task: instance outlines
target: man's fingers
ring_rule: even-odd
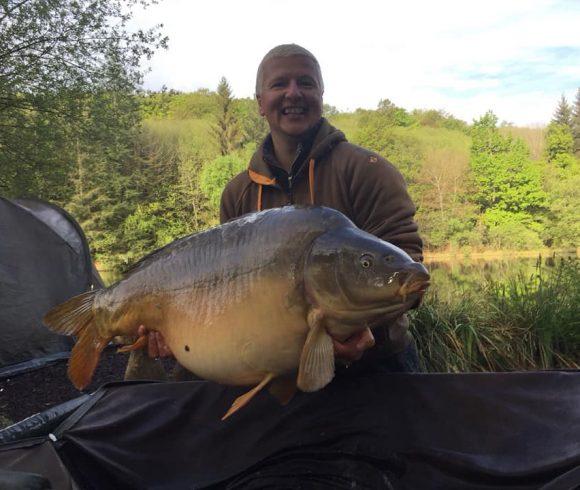
[[[344,342],[340,342],[334,339],[333,340],[334,351],[337,358],[350,362],[359,360],[362,356],[365,350],[375,345],[375,340],[371,331],[367,328],[351,337]]]
[[[361,337],[356,344],[357,348],[363,352],[367,349],[372,348],[375,344],[375,339],[370,329],[366,328],[363,332]]]
[[[159,357],[159,351],[157,339],[157,333],[155,332],[150,332],[148,336],[148,353],[149,357],[155,358]]]
[[[162,357],[167,357],[172,356],[172,352],[166,343],[162,334],[158,333],[157,332],[157,337],[159,356]]]
[[[167,357],[172,357],[173,353],[167,344],[162,334],[158,332],[154,331],[150,331],[143,325],[139,325],[137,332],[138,336],[142,336],[147,335],[148,341],[147,346],[147,350],[148,356],[152,358]]]

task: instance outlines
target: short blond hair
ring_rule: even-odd
[[[296,44],[282,44],[271,49],[264,57],[260,63],[257,73],[256,80],[255,95],[258,96],[261,94],[262,90],[264,71],[264,66],[267,61],[274,58],[282,58],[294,56],[303,56],[312,60],[316,69],[321,90],[324,90],[324,85],[320,66],[315,56],[308,50]]]

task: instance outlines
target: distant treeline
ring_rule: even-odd
[[[122,0],[34,0],[19,2],[11,0],[0,6],[0,195],[37,197],[61,204],[75,216],[87,234],[95,257],[103,263],[121,267],[175,238],[217,224],[220,193],[227,180],[243,169],[268,129],[253,99],[234,97],[224,77],[215,91],[204,89],[189,94],[168,90],[150,93],[138,91],[142,78],[141,60],[167,44],[158,27],[136,33],[127,28],[132,15]],[[542,246],[575,247],[580,233],[579,207],[580,171],[580,90],[572,106],[562,97],[551,123],[545,128],[518,128],[499,122],[491,111],[469,124],[441,110],[406,110],[385,99],[375,109],[342,113],[332,106],[324,105],[325,116],[346,134],[350,141],[382,154],[402,171],[418,209],[417,218],[428,249],[456,247],[533,248]]]
[[[235,99],[225,78],[215,92],[205,89],[190,93],[167,91],[135,94],[107,92],[72,99],[83,108],[82,133],[71,136],[77,131],[52,121],[32,132],[37,165],[13,160],[14,173],[0,176],[0,193],[11,196],[31,195],[56,201],[69,210],[79,221],[88,236],[95,256],[103,263],[121,267],[180,236],[217,224],[219,199],[223,186],[233,175],[245,169],[253,151],[267,133],[267,124],[258,114],[256,101],[247,98]],[[576,247],[580,229],[579,210],[580,169],[578,128],[580,92],[573,109],[562,98],[551,123],[545,128],[519,128],[500,123],[491,111],[469,124],[441,110],[407,110],[383,99],[376,109],[343,113],[325,104],[325,115],[333,124],[344,131],[350,141],[380,153],[398,167],[407,180],[409,190],[418,208],[417,216],[427,248],[434,250],[449,248],[503,248]]]

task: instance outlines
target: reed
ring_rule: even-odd
[[[476,290],[458,291],[453,295],[441,300],[435,286],[421,307],[412,313],[412,329],[418,344],[422,367],[425,371],[443,372],[498,371],[580,368],[580,262],[576,259],[559,259],[555,266],[547,269],[539,259],[533,275],[520,274],[504,280],[487,280]]]

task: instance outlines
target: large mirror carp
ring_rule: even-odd
[[[289,206],[251,214],[208,230],[179,239],[139,261],[122,280],[106,289],[81,294],[54,308],[44,318],[45,325],[57,332],[78,337],[69,362],[68,375],[79,390],[89,384],[101,352],[114,336],[136,336],[139,325],[161,332],[179,363],[200,377],[223,384],[255,386],[236,400],[224,418],[243,406],[265,385],[282,401],[288,401],[297,389],[308,392],[323,389],[334,377],[333,338],[343,341],[363,330],[397,317],[418,304],[428,285],[429,276],[424,266],[413,261],[404,251],[356,227],[346,216],[330,208]],[[124,350],[138,349],[146,344],[142,338]]]

